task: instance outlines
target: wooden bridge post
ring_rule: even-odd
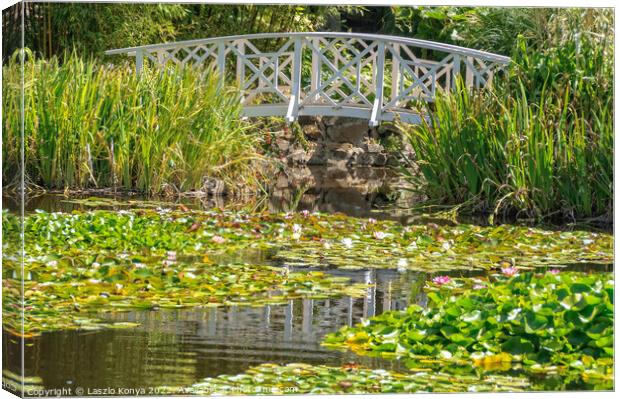
[[[293,67],[291,79],[291,95],[286,116],[286,122],[291,123],[297,119],[301,90],[301,73],[302,51],[302,37],[298,36],[294,38],[294,44]]]
[[[460,55],[456,54],[455,53],[453,57],[452,78],[451,86],[453,90],[456,86],[457,79],[460,77],[460,68],[461,60]]]
[[[391,87],[391,96],[392,100],[397,99],[398,95],[399,88],[400,70],[400,62],[398,57],[400,56],[400,44],[393,44],[392,63],[392,71],[391,80],[392,78]]]
[[[465,83],[467,87],[473,87],[474,83],[474,77],[472,68],[473,66],[473,57],[468,56],[466,59],[467,60],[465,78]]]
[[[312,51],[311,77],[311,84],[310,91],[312,92],[316,91],[318,93],[314,95],[313,101],[318,101],[319,97],[318,92],[321,76],[321,67],[319,57],[315,50],[313,48]],[[315,38],[311,38],[312,44],[315,49],[319,49],[319,40]]]
[[[246,96],[244,91],[245,73],[244,57],[245,53],[245,44],[242,39],[237,42],[237,52],[236,69],[236,78],[239,90],[240,90],[240,100],[242,104],[244,103]]]
[[[225,44],[223,41],[219,41],[218,44],[217,62],[217,66],[219,77],[219,87],[220,89],[224,87],[225,79]]]
[[[244,64],[243,55],[245,55],[245,43],[241,40],[237,42],[237,49],[238,53],[236,63],[236,73],[237,81],[241,89],[245,79],[244,78],[244,69],[245,71]]]
[[[385,58],[385,41],[378,41],[377,58],[377,62],[375,68],[376,83],[375,98],[369,123],[369,126],[374,127],[379,125],[383,106],[383,96],[384,76],[385,72],[384,68]]]
[[[143,67],[143,63],[144,53],[142,49],[137,49],[136,52],[135,59],[136,57],[136,73],[139,74],[140,74]]]

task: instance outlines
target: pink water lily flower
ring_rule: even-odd
[[[433,277],[432,282],[435,284],[439,285],[443,285],[448,283],[451,282],[451,278],[449,276],[445,275],[441,276]]]
[[[212,237],[212,241],[218,244],[221,244],[225,242],[226,240],[222,236],[216,235]]]
[[[303,217],[308,217],[310,213],[308,210],[302,210],[301,213]]]
[[[556,275],[560,273],[560,270],[558,269],[554,269],[556,268],[549,270],[548,272],[551,274]]]
[[[515,267],[505,267],[507,268],[502,268],[501,271],[504,275],[508,277],[512,277],[518,275],[518,271],[520,271]]]

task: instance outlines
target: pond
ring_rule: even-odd
[[[81,387],[91,393],[127,393],[152,394],[154,388],[188,388],[209,377],[243,374],[262,364],[305,364],[322,367],[365,369],[407,374],[411,366],[398,357],[367,356],[354,350],[335,350],[321,344],[327,335],[390,311],[404,311],[412,304],[427,307],[429,287],[439,274],[455,280],[485,277],[493,267],[488,265],[512,259],[513,264],[531,268],[559,267],[564,272],[608,273],[614,271],[610,235],[598,232],[567,233],[507,227],[503,230],[447,222],[445,229],[433,223],[423,226],[411,225],[415,217],[394,208],[377,209],[377,204],[388,204],[389,192],[383,185],[364,182],[355,186],[348,175],[346,184],[321,185],[316,182],[272,190],[262,209],[248,212],[248,204],[236,202],[205,203],[191,198],[181,201],[182,205],[128,198],[85,198],[48,195],[34,198],[27,203],[26,210],[34,218],[46,218],[45,214],[34,213],[35,209],[57,212],[111,210],[122,216],[133,211],[158,213],[165,207],[177,208],[175,217],[197,219],[183,234],[198,225],[202,228],[214,218],[224,219],[207,249],[210,264],[221,265],[242,263],[285,270],[286,276],[303,275],[320,271],[358,288],[350,295],[336,283],[326,283],[324,292],[299,296],[297,291],[277,291],[284,297],[276,303],[260,302],[247,306],[227,295],[221,306],[185,307],[164,306],[142,310],[104,311],[96,315],[105,322],[136,326],[131,328],[42,329],[40,333],[25,340],[25,374],[30,388],[60,389]],[[285,215],[259,217],[262,222],[292,229],[292,234],[265,227],[255,239],[269,247],[240,244],[231,251],[212,251],[219,239],[231,242],[231,228],[226,218],[241,218],[238,213],[223,216],[219,213],[207,214],[203,220],[190,209],[208,209],[214,206],[244,210],[248,221],[258,215]],[[506,376],[505,389],[600,389],[608,386],[573,379],[562,381],[563,375],[539,376],[511,370],[493,370],[493,375]],[[19,338],[4,330],[3,380],[9,381],[19,374]],[[186,274],[207,263],[186,246],[173,256]],[[356,218],[321,216],[339,211]],[[5,197],[5,208],[15,209],[15,204]],[[351,235],[353,244],[341,238],[344,231]],[[402,243],[415,237],[415,249]],[[349,382],[335,384],[347,392]],[[172,393],[205,393],[199,389]],[[322,277],[316,277],[315,288],[323,284]],[[120,253],[133,253],[131,247],[125,247]],[[464,267],[465,258],[476,267]],[[385,175],[375,171],[381,177],[376,180],[384,183]],[[430,238],[440,242],[439,246],[427,242]],[[291,214],[286,212],[307,210],[311,212]],[[326,231],[320,229],[326,222],[331,224]],[[33,266],[33,274],[44,275]],[[457,248],[466,243],[472,248]],[[49,248],[60,248],[52,242]],[[487,247],[496,252],[485,253]]]

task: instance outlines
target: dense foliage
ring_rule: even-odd
[[[613,380],[613,277],[609,274],[593,274],[550,272],[543,275],[534,273],[513,273],[512,269],[505,269],[504,273],[512,276],[493,276],[487,281],[480,279],[451,280],[447,278],[434,279],[435,284],[428,294],[429,305],[426,309],[413,304],[405,311],[386,312],[354,327],[346,327],[324,339],[327,346],[349,348],[357,353],[402,358],[409,361],[410,367],[415,368],[426,362],[474,364],[484,369],[508,369],[518,364],[531,374],[568,374],[571,379],[598,380],[602,386],[610,387]]]
[[[252,5],[173,4],[55,3],[28,2],[23,4],[25,11],[24,25],[25,45],[42,57],[62,56],[67,51],[75,50],[85,57],[103,57],[104,50],[154,43],[238,34],[316,30],[338,15],[338,10],[347,10],[353,7],[285,5]],[[21,44],[20,3],[3,11],[3,63]]]
[[[200,189],[208,178],[217,178],[232,186],[251,186],[257,184],[258,136],[247,132],[251,125],[239,119],[240,105],[236,93],[218,91],[217,76],[206,70],[192,69],[159,71],[146,69],[138,76],[130,66],[104,66],[93,60],[84,60],[72,54],[61,65],[56,58],[45,60],[28,57],[25,66],[25,133],[25,170],[27,182],[50,188],[115,187],[152,193],[181,190]],[[20,94],[21,82],[20,63],[16,55],[3,70],[3,179],[6,185],[15,181],[20,163]]]
[[[598,217],[611,221],[613,190],[613,27],[611,14],[606,10],[566,10],[549,15],[547,32],[539,42],[517,40],[513,54],[513,63],[504,80],[496,79],[494,91],[474,93],[463,87],[457,87],[456,93],[439,96],[432,109],[433,117],[430,123],[415,127],[403,127],[416,154],[415,163],[421,174],[409,172],[409,180],[429,197],[429,203],[460,205],[462,210],[486,212],[490,214],[509,213],[528,217],[578,219]]]

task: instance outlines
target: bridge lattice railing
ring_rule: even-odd
[[[171,65],[212,65],[219,71],[222,82],[228,77],[234,77],[241,92],[246,116],[285,116],[290,123],[300,115],[334,115],[367,118],[371,126],[377,126],[381,120],[391,120],[397,117],[409,123],[419,123],[420,116],[417,105],[423,102],[432,102],[439,90],[451,90],[460,75],[467,86],[479,88],[489,85],[498,72],[510,61],[508,57],[456,46],[421,40],[390,36],[343,33],[289,33],[285,34],[263,34],[223,37],[153,45],[108,51],[107,54],[127,54],[135,57],[138,73],[147,62],[160,67]]]

